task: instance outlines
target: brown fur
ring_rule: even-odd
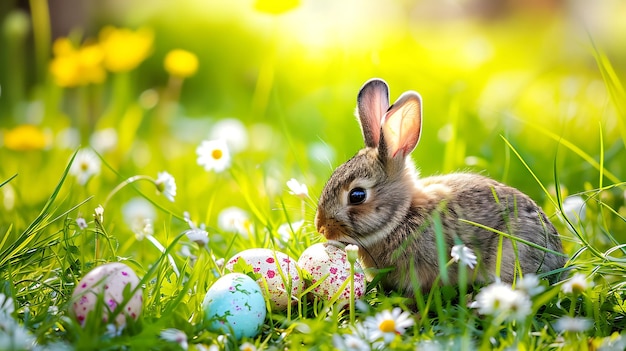
[[[439,273],[434,217],[440,219],[447,251],[460,242],[472,249],[478,257],[479,264],[471,274],[475,281],[493,281],[495,277],[500,235],[463,221],[471,221],[517,237],[557,252],[562,252],[561,243],[557,232],[544,213],[528,196],[515,189],[483,176],[469,173],[458,173],[419,179],[409,155],[416,145],[421,131],[421,98],[415,93],[407,92],[382,116],[378,116],[379,106],[367,107],[366,99],[380,102],[388,87],[380,79],[367,82],[359,94],[358,111],[364,138],[380,135],[378,144],[369,140],[366,147],[345,163],[336,169],[328,181],[319,200],[316,224],[319,232],[329,239],[358,245],[362,263],[369,270],[395,268],[382,279],[387,288],[410,294],[413,286],[409,275],[413,266],[421,288],[426,291],[430,289]],[[500,270],[500,280],[511,283],[519,273],[516,267],[517,261],[523,274],[548,272],[564,267],[565,257],[537,249],[521,242],[504,239]],[[365,189],[368,195],[365,202],[355,205],[348,204],[349,191],[357,187]],[[457,280],[456,265],[450,265],[449,274],[452,282]],[[371,125],[383,131],[369,131]],[[394,128],[405,128],[398,133]],[[367,95],[374,94],[376,100]]]

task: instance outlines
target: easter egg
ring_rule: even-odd
[[[269,301],[273,310],[285,310],[289,304],[294,304],[303,287],[303,282],[298,272],[296,260],[281,252],[262,248],[255,248],[242,251],[227,261],[225,268],[231,271],[237,271],[237,263],[242,260],[254,270],[252,271],[260,277],[255,281],[262,287],[262,291]]]
[[[89,317],[99,303],[103,306],[102,321],[106,323],[110,320],[119,305],[124,304],[123,308],[114,318],[114,323],[119,326],[125,326],[128,317],[136,320],[142,312],[143,297],[141,288],[135,289],[139,284],[140,280],[132,269],[123,263],[109,263],[97,267],[88,272],[78,284],[72,294],[71,314],[83,327],[88,321]],[[124,294],[126,289],[133,294],[125,299]]]
[[[229,273],[216,280],[207,292],[203,301],[205,324],[210,331],[233,335],[238,339],[245,337],[254,337],[259,333],[266,317],[266,307],[264,297],[258,284],[247,275],[239,273]]]
[[[312,284],[320,283],[311,291],[317,296],[322,299],[331,300],[335,295],[339,294],[337,301],[342,304],[350,300],[350,283],[345,281],[350,280],[350,265],[345,250],[329,243],[317,243],[307,248],[301,255],[298,261],[300,268],[310,273],[312,280]],[[355,299],[363,296],[365,292],[365,277],[359,264],[355,261],[354,288]]]

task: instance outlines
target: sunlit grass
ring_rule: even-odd
[[[470,18],[440,19],[406,3],[378,3],[353,12],[356,1],[322,5],[292,2],[285,10],[270,1],[260,5],[189,3],[147,11],[143,2],[132,3],[127,25],[116,29],[76,31],[47,50],[47,23],[34,17],[35,49],[27,47],[26,35],[9,27],[0,42],[21,51],[16,56],[34,55],[34,62],[0,57],[9,78],[0,82],[0,295],[0,349],[179,349],[182,345],[162,339],[162,331],[173,328],[183,332],[190,350],[236,350],[245,344],[258,349],[329,349],[349,345],[405,350],[433,347],[440,349],[592,349],[612,343],[624,349],[626,312],[624,275],[626,270],[625,123],[622,53],[613,51],[615,43],[572,31],[570,20],[554,13],[536,17],[520,14],[501,21],[485,22]],[[224,272],[223,261],[248,248],[276,249],[296,258],[309,246],[322,240],[313,223],[317,199],[330,172],[363,145],[353,113],[358,86],[375,75],[389,81],[393,96],[410,89],[419,91],[424,100],[424,133],[413,157],[424,176],[461,170],[479,171],[519,188],[540,203],[560,232],[569,261],[562,274],[572,280],[551,285],[540,280],[530,293],[519,283],[505,291],[530,299],[513,319],[510,309],[499,315],[471,303],[485,300],[477,286],[436,286],[426,293],[417,289],[413,299],[382,291],[375,276],[364,298],[345,308],[309,296],[309,286],[287,312],[270,312],[258,337],[238,340],[206,330],[201,305],[206,291]],[[125,262],[138,273],[145,292],[142,317],[120,330],[101,322],[82,327],[69,316],[72,290],[89,269],[107,262]],[[367,340],[366,325],[396,307],[412,312],[411,325],[388,334],[391,323],[377,331],[391,339]],[[213,168],[198,164],[198,148],[202,141],[225,138],[232,157],[229,166]],[[111,68],[103,63],[116,38],[135,53]],[[174,177],[178,190],[172,202],[155,181],[164,170]],[[75,170],[81,150],[93,150],[101,165],[88,174],[89,161]],[[441,239],[438,248],[440,267],[455,264]],[[308,186],[308,194],[291,194],[287,182],[293,178]],[[206,231],[207,237],[194,241],[186,233],[190,230]],[[33,15],[41,16],[44,2],[34,1]],[[20,26],[20,18],[5,17],[0,20]],[[461,263],[460,275],[466,282],[469,278]],[[447,271],[442,268],[438,279],[445,282]],[[52,64],[64,55],[64,65]]]

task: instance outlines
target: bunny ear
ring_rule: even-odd
[[[365,143],[367,147],[377,147],[380,139],[381,124],[385,113],[389,107],[389,92],[387,83],[380,79],[371,79],[365,83],[359,92],[357,102],[358,115]]]
[[[422,109],[421,98],[419,94],[413,91],[409,91],[402,94],[386,113],[384,123],[382,127],[383,136],[381,144],[384,145],[386,155],[390,158],[395,158],[398,154],[403,158],[413,151],[419,140],[421,132],[422,118]]]

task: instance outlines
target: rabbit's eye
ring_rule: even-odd
[[[357,205],[363,203],[366,199],[366,190],[362,188],[358,188],[351,189],[348,195],[349,203],[352,205]]]

